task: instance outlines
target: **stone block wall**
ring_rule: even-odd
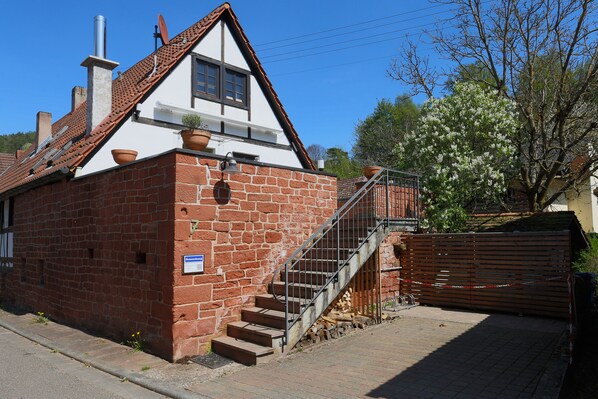
[[[230,175],[219,171],[219,161],[186,154],[177,154],[177,178],[175,194],[174,289],[173,301],[174,317],[174,358],[181,358],[190,353],[206,352],[213,337],[223,334],[229,322],[240,320],[241,307],[254,305],[254,295],[265,293],[275,271],[336,209],[336,178],[327,175],[268,166],[262,166],[238,163],[241,174]],[[202,253],[205,257],[205,273],[196,275],[182,275],[182,256]],[[191,235],[191,226],[197,229]]]
[[[174,153],[162,157],[136,163],[88,177],[46,185],[16,196],[14,216],[14,267],[3,272],[5,283],[0,294],[4,299],[36,312],[43,312],[52,319],[103,334],[121,341],[138,330],[155,353],[168,357],[171,353],[171,330],[172,318],[169,306],[172,289],[173,238],[174,232],[172,206],[174,199]]]
[[[405,233],[393,232],[388,235],[380,246],[379,250],[381,274],[381,300],[384,302],[386,298],[394,297],[399,294],[400,281],[398,279],[400,276],[400,249],[398,249],[401,243]]]
[[[169,360],[176,360],[208,351],[211,339],[223,333],[228,322],[240,320],[241,307],[253,305],[254,295],[265,292],[275,269],[336,210],[336,178],[320,173],[269,166],[238,163],[241,174],[223,176],[219,169],[219,160],[179,150],[82,178],[46,185],[15,196],[14,231],[14,267],[0,271],[0,298],[37,312],[44,312],[54,320],[85,328],[120,341],[139,330],[149,350]],[[205,257],[203,273],[183,275],[182,256],[202,253]]]

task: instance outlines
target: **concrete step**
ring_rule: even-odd
[[[279,329],[283,329],[286,327],[285,318],[285,313],[280,311],[275,310],[256,307],[242,309],[242,321],[250,323],[257,324],[265,326]]]
[[[304,270],[304,271],[299,270],[295,270],[288,273],[288,282],[292,284],[297,284],[320,285],[324,285],[327,281],[334,273],[330,273],[319,271]],[[286,275],[282,271],[280,277],[281,281],[285,281]]]
[[[272,328],[265,326],[243,321],[229,323],[227,326],[227,336],[234,338],[239,339],[267,347],[273,347],[277,346],[280,347],[281,342],[276,342],[284,337],[284,330]]]
[[[318,292],[322,288],[318,285],[300,284],[289,284],[289,288],[288,291],[289,297],[300,298],[305,298],[309,299],[313,298],[314,294]],[[269,286],[269,290],[273,288],[274,289],[274,293],[280,296],[285,294],[285,282],[274,282],[273,286]]]
[[[274,353],[274,349],[272,347],[268,347],[230,337],[220,337],[212,340],[212,348],[215,353],[229,358],[246,365],[254,365],[263,362],[268,357]]]
[[[255,300],[255,306],[284,312],[285,308],[285,304],[276,299],[272,294],[262,294],[260,295],[256,295]],[[289,298],[289,311],[297,313],[301,310],[301,302],[300,298]],[[281,297],[279,298],[282,300],[285,298]]]

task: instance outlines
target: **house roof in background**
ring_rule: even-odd
[[[478,214],[470,215],[467,222],[467,226],[470,231],[481,232],[539,232],[562,231],[566,230],[571,231],[572,237],[572,243],[575,248],[580,249],[586,248],[589,244],[588,240],[574,211],[560,211],[558,212],[518,213],[494,214]]]
[[[159,66],[157,72],[149,76],[154,67],[154,53],[150,54],[113,80],[112,93],[112,111],[93,131],[86,135],[86,100],[52,125],[52,139],[42,148],[38,149],[33,145],[19,157],[17,161],[0,175],[0,194],[4,193],[52,174],[67,169],[72,173],[111,136],[133,111],[136,105],[144,99],[195,46],[221,18],[226,18],[234,35],[240,40],[241,48],[256,74],[256,78],[263,86],[266,95],[289,135],[289,139],[296,147],[300,160],[305,168],[315,169],[287,114],[282,105],[229,4],[225,2],[199,21],[170,40],[170,43],[159,48],[156,53]]]
[[[9,167],[15,160],[15,155],[13,154],[4,153],[0,153],[0,173],[1,173]]]
[[[357,191],[356,184],[358,183],[365,182],[367,179],[363,176],[353,178],[339,179],[337,181],[337,196],[338,200],[349,199]]]

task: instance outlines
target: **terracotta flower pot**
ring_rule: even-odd
[[[205,149],[211,137],[211,133],[209,131],[201,129],[188,129],[181,131],[181,135],[184,144],[186,148],[197,151],[201,151]]]
[[[363,168],[363,175],[368,179],[372,177],[382,169],[382,167],[378,166],[367,166]]]
[[[131,162],[135,160],[138,154],[138,152],[133,150],[123,149],[113,149],[111,152],[115,162],[120,165],[123,164]]]

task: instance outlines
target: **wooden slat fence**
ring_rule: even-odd
[[[402,265],[400,290],[402,294],[413,294],[421,304],[501,311],[556,317],[568,317],[569,293],[567,279],[571,272],[570,247],[570,236],[568,231],[558,232],[479,233],[453,234],[424,234],[404,237],[407,249],[401,256]],[[466,288],[449,288],[441,286],[462,286]],[[504,287],[491,287],[506,284],[510,286]]]
[[[379,322],[381,318],[381,307],[379,271],[379,249],[377,249],[366,262],[352,279],[349,285],[352,289],[352,303],[354,311],[372,318]]]

